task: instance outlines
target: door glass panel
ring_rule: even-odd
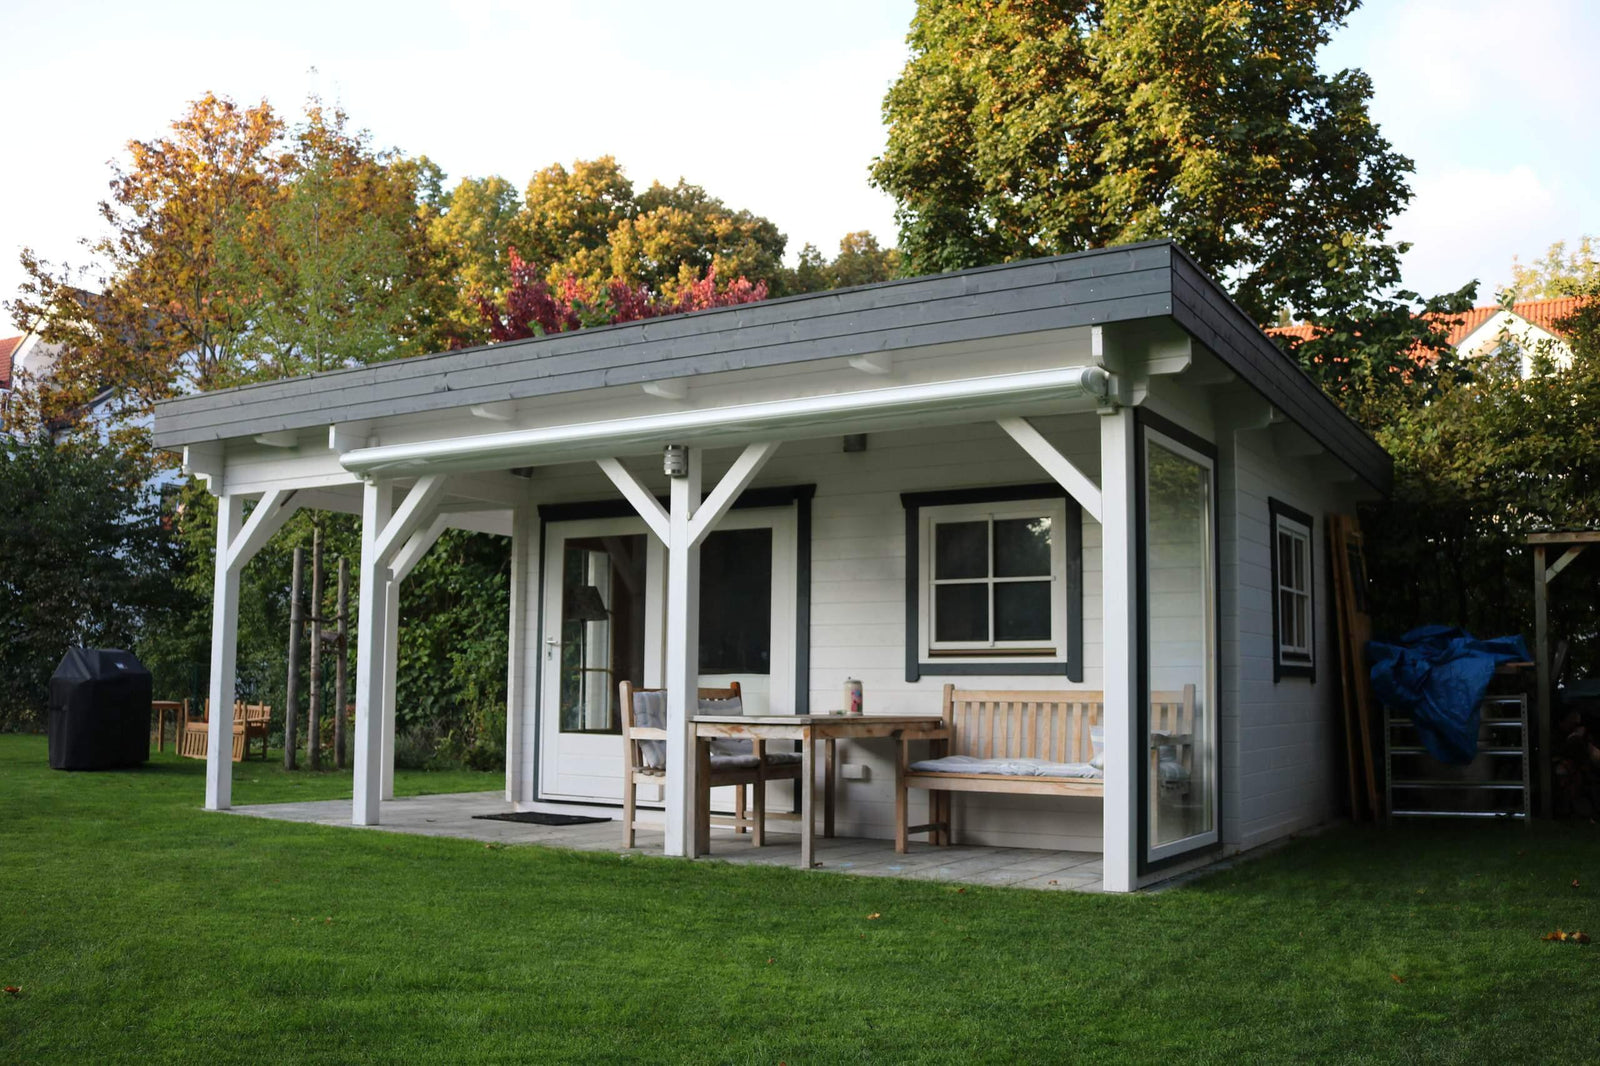
[[[1047,581],[997,582],[994,587],[995,641],[1044,641],[1050,639],[1051,619],[1051,583]]]
[[[984,521],[937,523],[934,528],[934,576],[935,580],[983,578],[988,576],[988,523]]]
[[[1148,839],[1152,849],[1210,832],[1215,828],[1213,776],[1215,771],[1215,709],[1211,706],[1213,645],[1211,473],[1208,467],[1146,438],[1146,565],[1149,709],[1145,754],[1149,776],[1147,799]]]
[[[620,733],[618,686],[623,679],[642,686],[644,670],[646,539],[643,534],[567,539],[563,555],[559,725],[562,732]]]
[[[767,675],[771,670],[772,572],[773,531],[770,527],[717,531],[708,535],[701,548],[700,586],[699,673],[708,675],[739,674]]]

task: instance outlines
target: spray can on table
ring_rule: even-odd
[[[844,683],[844,708],[846,713],[852,715],[863,715],[863,686],[861,681],[856,679],[847,679]]]

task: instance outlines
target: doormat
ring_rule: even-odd
[[[471,816],[479,820],[495,820],[551,826],[567,826],[611,821],[612,819],[602,817],[544,813],[540,812],[510,812]]]

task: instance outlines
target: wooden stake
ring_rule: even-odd
[[[304,564],[304,549],[297,546],[293,551],[288,658],[288,673],[286,686],[284,732],[284,766],[286,770],[295,770],[297,761],[297,721],[299,694],[300,638],[303,623],[302,594],[302,583]]]
[[[347,557],[340,557],[338,565],[337,590],[337,626],[334,719],[334,749],[335,767],[341,770],[346,767],[346,724],[348,661],[348,615],[349,569]]]
[[[322,674],[321,670],[323,593],[322,546],[321,526],[318,522],[314,527],[313,542],[310,634],[309,703],[307,730],[307,767],[313,771],[321,770],[321,751],[320,740],[322,697]]]

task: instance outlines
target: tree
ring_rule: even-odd
[[[1235,296],[1258,321],[1268,321],[1285,305],[1302,312],[1324,307],[1327,275],[1362,270],[1367,259],[1393,260],[1397,249],[1383,243],[1389,220],[1407,201],[1410,161],[1393,150],[1367,114],[1371,83],[1360,71],[1321,72],[1316,55],[1359,0],[1314,0],[1293,4],[1212,3],[1208,0],[1015,0],[1002,4],[957,0],[921,0],[909,36],[913,55],[884,102],[889,144],[871,168],[872,182],[895,197],[908,273],[919,274],[1160,237],[1176,238],[1212,275],[1232,277]]]
[[[73,645],[133,648],[141,632],[164,620],[182,601],[169,579],[176,549],[161,519],[158,496],[143,483],[141,465],[117,448],[94,440],[56,443],[45,433],[25,438],[0,433],[0,729],[41,725],[48,679],[67,649]]]
[[[706,309],[755,302],[767,298],[766,282],[752,283],[742,276],[729,283],[719,285],[715,266],[701,275],[686,263],[681,266],[674,297],[666,297],[646,286],[615,278],[601,286],[566,275],[556,287],[545,281],[546,273],[536,264],[525,262],[513,247],[510,251],[512,282],[499,302],[481,296],[479,309],[492,341],[499,342]]]
[[[293,153],[286,165],[286,177],[262,205],[240,204],[236,209],[246,214],[239,225],[226,227],[219,243],[229,288],[250,312],[246,343],[254,346],[232,371],[238,378],[274,378],[384,360],[403,353],[401,327],[411,311],[412,264],[407,254],[407,232],[417,223],[415,190],[408,172],[390,165],[394,155],[375,152],[365,131],[351,131],[344,111],[326,109],[314,98],[294,136]]]
[[[897,248],[882,248],[874,235],[866,231],[846,233],[840,242],[838,254],[831,262],[813,245],[808,243],[802,248],[796,267],[781,272],[774,286],[780,296],[882,282],[901,275],[902,258]]]
[[[873,183],[895,196],[906,272],[916,274],[1163,237],[1176,239],[1211,275],[1226,279],[1236,300],[1260,323],[1275,323],[1286,310],[1315,327],[1312,341],[1288,344],[1305,368],[1363,419],[1383,408],[1395,387],[1429,388],[1450,369],[1441,325],[1418,312],[1451,313],[1471,305],[1471,289],[1429,299],[1398,289],[1404,244],[1388,244],[1389,220],[1409,201],[1411,161],[1393,149],[1368,114],[1372,83],[1360,70],[1321,71],[1317,55],[1360,0],[1312,0],[1291,4],[1214,3],[1209,0],[1014,0],[1001,4],[971,0],[921,0],[909,37],[913,55],[884,102],[889,142],[871,172]]]
[[[281,142],[283,124],[267,102],[245,108],[209,93],[172,124],[169,137],[129,143],[129,164],[114,165],[110,198],[99,209],[112,230],[105,238],[85,243],[98,262],[97,294],[84,291],[88,278],[24,251],[22,261],[28,276],[10,310],[20,326],[37,330],[44,342],[64,346],[51,380],[55,411],[67,412],[109,387],[115,389],[118,410],[141,413],[155,400],[177,392],[210,388],[227,382],[251,318],[251,303],[228,285],[219,258],[220,237],[244,235],[238,231],[272,200],[291,161]]]
[[[1576,248],[1569,252],[1565,241],[1554,242],[1543,256],[1524,266],[1517,258],[1513,260],[1511,284],[1507,288],[1506,296],[1510,300],[1525,300],[1559,298],[1600,291],[1600,249],[1592,236],[1581,237]]]
[[[511,283],[509,253],[510,247],[531,247],[520,216],[521,202],[515,187],[502,177],[492,175],[484,178],[465,178],[443,196],[439,211],[430,213],[426,223],[427,235],[437,256],[435,270],[440,277],[448,279],[449,305],[446,313],[452,326],[464,337],[476,337],[482,329],[477,300],[481,296],[497,297]]]

